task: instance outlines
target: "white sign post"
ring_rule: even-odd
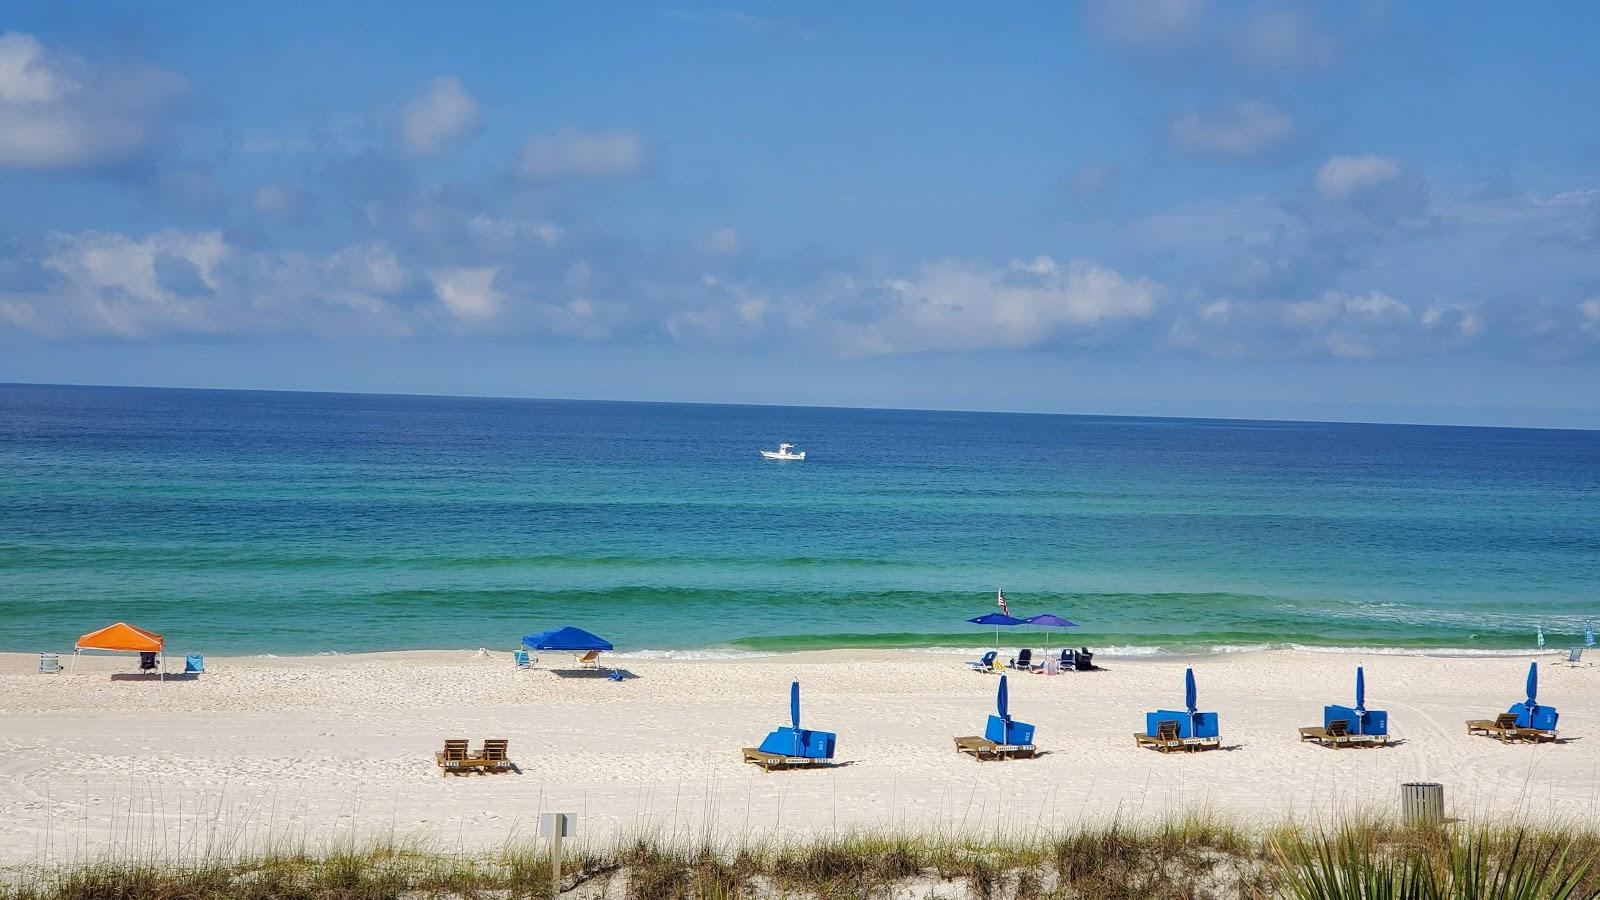
[[[540,835],[550,837],[551,868],[553,891],[556,896],[560,894],[562,882],[561,869],[561,859],[563,839],[576,833],[576,815],[571,813],[542,813],[540,820]]]

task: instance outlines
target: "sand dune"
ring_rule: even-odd
[[[603,841],[637,831],[762,837],[858,827],[927,830],[1029,830],[1113,817],[1143,819],[1196,809],[1254,822],[1393,810],[1401,781],[1442,781],[1456,816],[1576,820],[1600,812],[1600,668],[1542,665],[1541,700],[1562,710],[1563,744],[1510,746],[1464,733],[1463,720],[1499,711],[1519,699],[1527,658],[1357,657],[1288,651],[1231,654],[1195,660],[1202,708],[1220,711],[1225,750],[1166,756],[1132,747],[1144,710],[1182,704],[1182,659],[1107,660],[1104,672],[1012,677],[1012,714],[1039,727],[1037,760],[979,764],[953,753],[950,736],[979,730],[994,701],[995,678],[966,672],[960,657],[924,653],[835,651],[737,660],[617,660],[636,677],[620,682],[514,670],[507,653],[429,651],[328,657],[208,659],[210,673],[191,683],[112,680],[128,660],[95,658],[74,675],[38,676],[35,656],[0,655],[0,862],[42,861],[103,853],[194,852],[303,840],[315,845],[379,834],[418,836],[447,847],[485,848],[534,833],[539,811],[578,811],[585,839]],[[838,731],[841,766],[827,771],[765,774],[740,762],[737,751],[787,719],[787,683],[802,680],[805,724]],[[1333,751],[1297,743],[1295,727],[1319,722],[1322,703],[1349,702],[1356,663],[1367,665],[1370,707],[1390,709],[1395,747]],[[507,737],[522,774],[443,779],[430,757],[445,737]]]

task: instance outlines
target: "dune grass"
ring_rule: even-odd
[[[1592,900],[1600,896],[1600,830],[1458,825],[1414,830],[1376,821],[1349,824],[1333,831],[1309,831],[1290,826],[1262,832],[1196,817],[1158,826],[1106,824],[1024,839],[861,833],[781,843],[681,845],[645,837],[598,850],[590,848],[567,853],[563,896],[644,900],[755,900],[776,897],[876,900],[891,897],[958,897],[994,900],[1158,898],[1281,898],[1285,900],[1535,900]],[[390,841],[317,853],[298,850],[183,864],[150,859],[107,860],[57,868],[16,871],[0,882],[0,896],[9,900],[278,900],[420,898],[551,898],[548,858],[540,844],[511,845],[494,854],[459,854]]]

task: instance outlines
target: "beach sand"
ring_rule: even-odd
[[[210,658],[199,680],[161,683],[111,678],[134,669],[131,658],[93,658],[73,674],[38,675],[36,655],[0,654],[0,863],[65,861],[107,854],[202,854],[298,843],[316,847],[389,835],[424,840],[439,848],[486,849],[535,837],[541,810],[579,813],[580,840],[603,843],[638,833],[681,839],[755,840],[858,828],[925,832],[1024,833],[1116,818],[1140,821],[1197,811],[1249,824],[1397,812],[1399,784],[1417,780],[1443,782],[1450,814],[1466,818],[1592,821],[1600,804],[1600,667],[1541,663],[1541,700],[1561,709],[1562,744],[1510,745],[1464,734],[1464,719],[1491,716],[1520,699],[1528,658],[1425,658],[1279,651],[1175,659],[1107,659],[1103,671],[1011,677],[1012,715],[1038,726],[1039,759],[981,764],[952,751],[953,735],[979,733],[994,704],[996,677],[967,672],[962,657],[922,652],[834,651],[724,660],[610,659],[633,676],[621,682],[561,675],[542,666],[571,666],[569,654],[545,654],[534,671],[516,671],[506,652],[429,651],[292,658]],[[839,765],[828,770],[765,773],[740,761],[738,751],[788,720],[787,683],[802,681],[802,724],[839,733]],[[1224,750],[1167,756],[1132,746],[1145,710],[1181,706],[1183,668],[1196,668],[1201,709],[1220,712]],[[1336,751],[1298,743],[1296,727],[1320,723],[1324,703],[1350,703],[1355,665],[1366,665],[1369,707],[1390,710],[1393,747]],[[448,738],[506,737],[521,774],[442,778],[431,755]]]

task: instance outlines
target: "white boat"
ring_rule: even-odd
[[[764,459],[777,460],[800,461],[806,458],[805,450],[797,453],[792,450],[794,445],[789,443],[781,443],[777,451],[767,450],[759,451]]]

